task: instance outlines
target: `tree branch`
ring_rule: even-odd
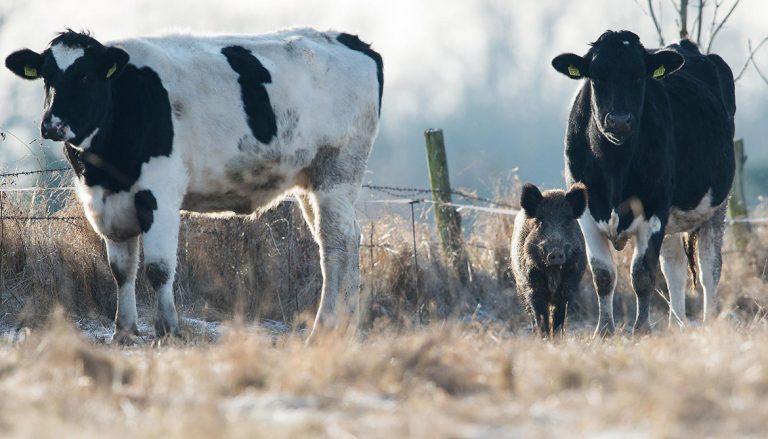
[[[703,10],[706,5],[706,0],[699,0],[699,4],[697,21],[696,23],[698,24],[697,31],[696,43],[701,47],[701,36],[703,24]]]
[[[664,46],[665,44],[662,31],[658,20],[657,19],[652,2],[652,0],[647,1],[652,20],[656,30],[659,37],[660,46]]]
[[[679,34],[681,39],[687,38],[689,35],[687,26],[688,24],[688,0],[680,0],[680,7],[679,11],[680,21],[680,30]]]
[[[743,75],[751,62],[754,64],[754,56],[767,41],[768,43],[768,36],[766,36],[753,50],[751,40],[748,40],[749,55],[738,75],[734,78],[734,82],[738,81]],[[763,75],[759,73],[761,76]]]
[[[730,17],[733,12],[739,4],[741,0],[736,0],[734,4],[720,23],[711,35],[709,41],[706,51],[707,54],[710,53],[711,48],[714,40],[717,35],[727,21]],[[716,3],[716,8],[719,6]],[[715,12],[718,10],[716,9]]]

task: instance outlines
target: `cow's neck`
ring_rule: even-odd
[[[638,137],[635,133],[621,145],[616,145],[607,140],[597,129],[594,123],[590,133],[591,138],[590,143],[599,170],[603,180],[601,185],[608,201],[614,206],[622,202],[624,197],[629,175],[636,159],[638,148]]]
[[[65,147],[66,154],[81,179],[89,186],[100,186],[111,192],[129,191],[139,177],[143,164],[158,156],[169,156],[172,149],[173,129],[170,117],[171,111],[168,96],[157,74],[146,68],[139,69],[129,64],[120,76],[112,81],[110,109],[104,116],[96,134],[91,140],[90,145],[82,151],[69,147]]]
[[[121,142],[115,142],[117,134],[114,129],[114,113],[110,108],[95,129],[95,133],[86,147],[77,147],[65,142],[65,155],[70,162],[77,176],[83,178],[88,186],[105,186],[114,191],[127,190],[133,183],[123,170],[125,164],[117,160],[121,154],[116,154],[110,146]]]

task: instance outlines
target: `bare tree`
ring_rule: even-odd
[[[675,12],[674,20],[678,31],[679,38],[692,40],[700,46],[705,53],[709,53],[716,38],[741,2],[741,0],[735,0],[728,6],[724,0],[668,0]],[[650,16],[659,39],[661,45],[665,44],[662,15],[664,0],[647,0],[645,9],[638,0],[634,1],[642,8],[646,14]],[[708,15],[711,19],[707,34],[704,35],[705,19]],[[689,19],[689,12],[695,12],[692,24]],[[726,15],[721,15],[724,10]]]
[[[696,43],[704,53],[710,53],[715,40],[741,2],[741,0],[734,0],[730,2],[726,0],[647,0],[645,8],[638,0],[634,1],[650,18],[659,39],[660,46],[665,45],[663,26],[663,6],[667,1],[675,11],[674,18],[680,39],[688,39]],[[751,66],[768,86],[768,75],[764,74],[755,60],[755,56],[768,42],[768,36],[766,36],[753,48],[752,40],[748,40],[748,56],[741,69],[735,77],[736,82],[740,79],[748,68]],[[694,12],[694,21],[689,25],[689,11]],[[706,18],[709,24],[706,34],[704,31]]]

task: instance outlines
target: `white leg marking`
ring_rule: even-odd
[[[320,192],[315,194],[318,209],[315,213],[318,242],[320,248],[321,266],[323,277],[323,287],[318,311],[310,339],[321,326],[335,326],[340,313],[356,312],[359,288],[358,254],[359,250],[359,229],[355,217],[355,211],[349,193],[341,188],[328,192]],[[339,297],[343,290],[346,300],[340,302]]]
[[[137,314],[135,294],[136,275],[139,263],[138,236],[123,242],[117,242],[105,239],[106,246],[110,267],[118,285],[118,305],[116,319],[117,336],[120,337],[135,334],[137,330]]]
[[[178,238],[180,221],[179,206],[162,205],[162,200],[158,200],[158,209],[154,211],[154,218],[151,228],[143,234],[144,254],[144,263],[147,275],[155,290],[157,301],[158,313],[156,321],[156,332],[159,337],[167,334],[178,335],[179,330],[177,313],[174,300],[173,290],[177,261]]]
[[[667,235],[663,242],[661,251],[660,260],[661,269],[665,278],[670,297],[670,306],[669,325],[678,324],[682,326],[686,325],[685,304],[685,297],[688,274],[687,259],[684,249],[681,234]]]
[[[704,290],[703,311],[703,321],[706,322],[714,318],[718,314],[717,289],[720,278],[722,265],[722,256],[721,251],[725,225],[724,221],[726,207],[724,203],[715,211],[710,219],[699,229],[696,243],[699,274],[699,279]]]
[[[613,332],[615,327],[613,315],[613,299],[617,276],[616,266],[611,251],[609,241],[601,230],[588,209],[584,213],[578,221],[585,239],[587,256],[598,296],[599,310],[599,320],[596,335]]]

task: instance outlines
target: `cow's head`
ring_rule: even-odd
[[[5,61],[7,68],[22,78],[30,80],[42,78],[45,86],[44,112],[41,127],[42,137],[56,141],[66,141],[77,146],[85,139],[92,135],[105,119],[111,104],[111,81],[119,76],[129,59],[129,55],[120,48],[104,46],[88,34],[67,30],[52,40],[46,50],[40,53],[27,49],[16,51],[8,56]]]
[[[600,36],[584,57],[569,53],[559,55],[552,60],[553,67],[559,72],[573,79],[588,78],[591,89],[591,112],[598,129],[607,140],[616,145],[621,145],[637,130],[644,105],[645,90],[648,81],[659,80],[679,69],[684,61],[683,57],[675,52],[667,50],[661,50],[651,53],[644,48],[636,34],[628,31],[607,31]]]

